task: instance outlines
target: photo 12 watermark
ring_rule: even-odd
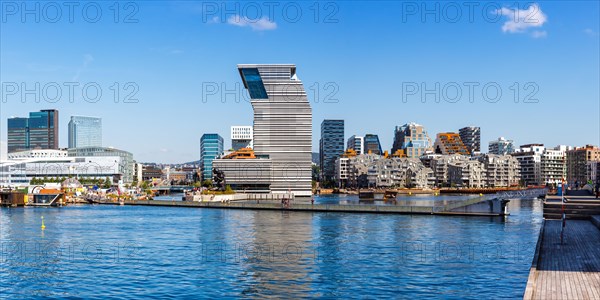
[[[54,242],[12,241],[12,242],[0,242],[0,263],[10,264],[14,262],[46,262],[58,260],[65,262],[68,261],[106,262],[127,264],[132,266],[142,258],[140,252],[140,246],[134,243],[123,243],[119,242],[111,243],[92,243],[72,241],[73,242]],[[51,226],[46,218],[46,226]]]
[[[108,85],[95,82],[80,82],[71,81],[67,82],[2,82],[0,94],[2,103],[39,103],[43,102],[50,103],[55,103],[64,102],[73,103],[79,101],[86,103],[97,103],[103,101],[111,101],[114,103],[124,103],[128,104],[141,102],[137,96],[140,88],[136,82],[114,82]]]
[[[120,23],[139,23],[138,14],[140,9],[138,3],[133,1],[91,1],[87,2],[71,1],[0,1],[0,19],[1,23],[9,23],[13,22],[28,23],[57,23],[61,22],[74,23],[82,22],[89,23],[109,22]]]
[[[503,101],[509,101],[515,103],[535,104],[540,102],[537,96],[540,89],[539,85],[535,82],[515,82],[509,85],[503,85],[495,81],[483,82],[472,81],[458,82],[453,81],[451,82],[402,82],[401,87],[401,99],[402,103],[414,102],[429,103],[427,102],[440,103],[457,103],[461,102],[466,103],[497,103]]]
[[[296,23],[303,21],[318,23],[339,23],[338,14],[340,10],[338,3],[332,1],[328,2],[316,1],[312,2],[290,1],[202,1],[201,5],[202,17],[202,23],[223,23],[243,27],[250,27],[254,30],[271,30],[277,28],[277,22]]]
[[[299,85],[290,85],[286,86],[282,89],[275,85],[265,85],[265,91],[267,95],[278,95],[278,99],[282,99],[282,101],[287,101],[292,102],[301,100],[301,97],[307,97],[308,101],[314,103],[335,104],[340,102],[338,95],[340,87],[336,82],[332,81],[319,82],[317,81],[305,86]],[[252,100],[248,91],[240,82],[230,83],[232,82],[214,82],[202,82],[201,87],[201,98],[202,103],[216,102],[225,103],[238,103],[245,102],[250,103]]]

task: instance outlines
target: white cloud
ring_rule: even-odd
[[[502,32],[515,33],[522,33],[527,32],[528,29],[533,28],[541,28],[548,20],[547,16],[543,13],[540,7],[537,3],[533,3],[526,9],[521,10],[517,8],[513,9],[506,7],[496,10],[496,14],[504,16],[506,20],[502,27]],[[541,37],[547,35],[545,31],[535,31],[539,33],[532,33],[532,37]]]
[[[531,37],[538,38],[543,38],[547,36],[547,32],[545,31],[540,31],[534,30],[536,31],[533,31],[531,35],[533,36]]]
[[[587,28],[583,30],[584,33],[591,37],[598,37],[599,35],[598,33],[593,30],[589,28]]]
[[[277,23],[270,21],[267,17],[263,17],[259,19],[250,19],[237,15],[235,15],[228,18],[227,21],[228,24],[241,27],[249,27],[253,30],[260,31],[269,30],[273,30],[277,28]]]

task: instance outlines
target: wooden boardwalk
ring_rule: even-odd
[[[560,245],[561,220],[545,220],[541,233],[526,289],[524,299],[600,299],[600,230],[590,220],[567,220],[564,237],[564,244]]]

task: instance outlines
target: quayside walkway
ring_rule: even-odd
[[[600,299],[600,229],[596,226],[600,226],[600,216],[593,216],[588,220],[567,220],[564,233],[564,243],[561,244],[560,235],[562,224],[562,220],[545,220],[541,230],[525,293],[523,299]]]
[[[282,211],[327,212],[364,213],[412,214],[447,215],[474,216],[501,216],[505,213],[503,208],[507,201],[503,200],[479,200],[460,201],[458,204],[452,201],[448,203],[439,203],[439,205],[416,205],[412,204],[400,205],[352,205],[296,203],[285,205],[271,201],[259,201],[261,202],[247,201],[217,202],[171,201],[165,200],[127,200],[123,201],[123,205],[159,206],[204,208],[227,209],[277,210]],[[106,202],[98,204],[107,204],[118,205],[118,202]]]

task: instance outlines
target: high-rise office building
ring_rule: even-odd
[[[254,112],[253,141],[255,159],[219,159],[214,161],[214,166],[224,173],[226,182],[235,190],[248,192],[267,193],[285,193],[290,192],[297,196],[312,196],[311,180],[312,176],[312,111],[302,83],[296,75],[296,66],[291,64],[258,64],[256,65],[238,65],[238,69],[244,85],[249,93]]]
[[[213,133],[209,133],[207,134],[203,134],[200,141],[200,153],[201,151],[200,161],[202,180],[212,179],[213,171],[213,160],[219,156],[223,153],[223,138],[219,134]]]
[[[68,148],[93,147],[102,147],[102,118],[82,116],[71,116],[68,126]]]
[[[321,124],[320,155],[321,182],[332,182],[335,177],[335,160],[344,153],[344,120],[329,120],[325,119]]]
[[[410,158],[418,158],[428,152],[432,152],[432,142],[423,126],[415,123],[409,123],[402,126],[396,126],[394,134],[394,141],[392,149],[392,154],[399,150],[404,150],[405,155]]]
[[[7,147],[8,153],[33,149],[58,149],[58,110],[42,110],[38,112],[30,112],[28,118],[9,118],[7,122],[7,136],[8,140]]]
[[[514,145],[512,140],[507,140],[503,137],[499,137],[497,140],[489,142],[489,146],[488,151],[491,154],[496,154],[501,155],[510,154],[514,152]]]
[[[231,148],[236,151],[242,148],[253,148],[253,130],[252,126],[231,126],[231,142],[232,144]]]
[[[364,137],[364,150],[365,154],[369,154],[370,153],[372,154],[383,155],[383,153],[380,142],[377,134],[366,134]]]
[[[481,151],[480,141],[481,137],[480,127],[470,126],[464,127],[459,129],[459,135],[463,143],[471,154]]]
[[[364,138],[361,136],[353,135],[347,140],[347,144],[346,148],[349,149],[353,149],[357,155],[363,154],[364,152]]]
[[[13,118],[9,118],[7,121],[7,152],[9,153],[23,151],[30,149],[29,144],[29,133],[28,118],[17,117]]]
[[[459,134],[452,132],[445,133],[441,133],[437,134],[436,139],[434,146],[435,153],[449,155],[454,154],[469,155],[470,153],[465,146],[460,138]]]

